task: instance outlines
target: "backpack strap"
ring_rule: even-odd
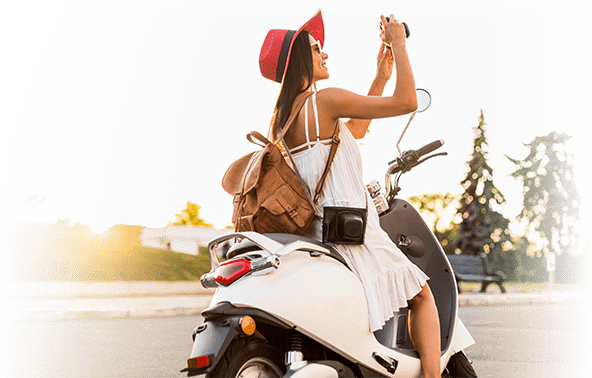
[[[286,124],[278,136],[292,164],[292,166],[304,188],[308,196],[308,192],[307,187],[298,170],[285,140],[283,138],[288,129],[292,124],[302,107],[308,98],[314,92],[305,92],[297,97],[294,104],[292,113]],[[318,201],[331,165],[336,154],[337,148],[340,144],[339,131],[340,127],[336,124],[331,143],[331,147],[327,163],[320,180],[316,186],[314,198],[310,199],[314,206]],[[293,110],[297,108],[297,112]],[[318,126],[318,119],[317,121],[317,128]]]
[[[287,145],[287,144],[284,139],[282,133],[279,133],[279,138],[291,162],[292,167],[301,183],[304,190],[308,197],[310,202],[316,205],[316,201],[313,202],[313,198],[311,198],[306,184],[302,178],[298,170],[291,154]]]

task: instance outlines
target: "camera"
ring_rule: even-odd
[[[358,245],[364,243],[365,231],[367,223],[367,210],[364,208],[338,207],[331,207],[325,206],[322,226],[323,236],[323,243],[328,243]]]
[[[409,38],[410,34],[410,30],[408,26],[405,22],[401,22],[401,23],[404,27],[405,28],[406,38]],[[387,16],[385,18],[387,22],[390,22],[390,18],[391,17]],[[381,26],[381,30],[383,30],[383,27],[381,22],[380,28]]]

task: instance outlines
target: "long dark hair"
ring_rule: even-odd
[[[287,121],[291,113],[293,104],[297,95],[309,89],[313,82],[313,74],[312,55],[310,46],[309,33],[303,30],[296,38],[293,44],[289,62],[284,78],[282,88],[276,104],[274,117],[271,126],[271,137],[273,141],[277,141],[279,133]]]

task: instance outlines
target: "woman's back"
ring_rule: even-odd
[[[320,197],[315,209],[318,215],[322,216],[323,206],[339,206],[362,207],[366,206],[364,186],[363,182],[361,158],[357,143],[343,122],[338,121],[335,127],[339,128],[338,133],[340,141],[335,157],[332,163]],[[331,147],[331,138],[323,139],[319,132],[319,121],[320,109],[315,105],[316,92],[307,101],[301,111],[300,117],[302,124],[299,131],[295,128],[293,134],[299,134],[299,140],[304,142],[296,145],[288,143],[292,156],[301,175],[312,196],[327,163]],[[313,108],[311,112],[306,111],[309,106]]]
[[[308,98],[304,106],[300,110],[294,108],[291,110],[299,112],[293,123],[285,135],[285,139],[290,149],[299,152],[298,148],[307,143],[307,141],[313,142],[320,140],[326,144],[331,140],[333,133],[339,122],[327,115],[323,108],[324,103],[323,98],[323,93],[327,90],[316,92]],[[313,125],[313,127],[309,127],[306,125]]]

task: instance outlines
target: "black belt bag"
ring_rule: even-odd
[[[363,208],[339,207],[324,207],[324,212],[322,228],[323,234],[323,243],[358,245],[364,243],[365,233],[367,222],[367,209]]]

